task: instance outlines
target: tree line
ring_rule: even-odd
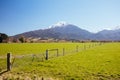
[[[51,38],[45,39],[42,38],[42,39],[33,38],[29,39],[31,38],[26,38],[26,37],[22,35],[16,38],[14,37],[10,37],[6,34],[4,33],[0,33],[0,43],[31,43],[35,42],[40,43],[53,42],[74,42],[72,43],[77,42],[81,43],[92,42],[120,42],[120,40],[118,41],[104,40],[99,41],[101,40],[88,40],[90,39],[86,40],[77,40],[73,39],[69,40],[65,39],[55,39]]]
[[[0,33],[0,43],[6,43],[11,42],[15,43],[19,42],[24,43],[26,42],[26,38],[24,36],[20,36],[18,39],[16,38],[9,37],[8,35],[4,33]]]

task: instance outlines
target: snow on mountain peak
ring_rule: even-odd
[[[49,26],[49,28],[59,27],[63,27],[69,24],[63,21],[60,22],[59,22],[55,24],[51,25],[53,26]]]
[[[67,23],[62,21],[63,22],[59,22],[55,24],[53,25],[55,26],[62,26],[67,25]]]

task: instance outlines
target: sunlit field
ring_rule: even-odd
[[[102,44],[98,43],[19,43],[15,44],[0,44],[0,72],[4,71],[1,69],[6,69],[6,54],[10,52],[12,54],[12,58],[11,61],[15,60],[14,61],[12,64],[12,68],[11,71],[5,73],[0,76],[0,79],[10,79],[14,80],[18,79],[19,80],[25,79],[34,80],[42,80],[42,79],[46,80],[50,79],[48,80],[119,80],[120,78],[120,43],[106,43]],[[49,58],[52,54],[52,57],[47,60],[45,60],[45,56],[47,48],[48,50],[53,49],[57,49],[59,50],[59,54],[57,57],[55,51],[50,51],[49,54]],[[64,49],[64,55],[63,52],[63,47]]]

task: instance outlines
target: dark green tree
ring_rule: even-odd
[[[8,35],[4,34],[5,33],[0,33],[0,43],[4,42],[3,41],[3,40],[7,40],[8,39]]]

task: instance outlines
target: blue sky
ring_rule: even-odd
[[[104,29],[110,29],[120,25],[120,0],[0,0],[0,32],[5,33],[9,35],[13,35],[28,31],[46,28],[53,24],[54,24],[60,21],[64,21],[68,23],[74,24],[80,27],[80,28],[88,30],[92,32],[96,32],[101,30]]]

